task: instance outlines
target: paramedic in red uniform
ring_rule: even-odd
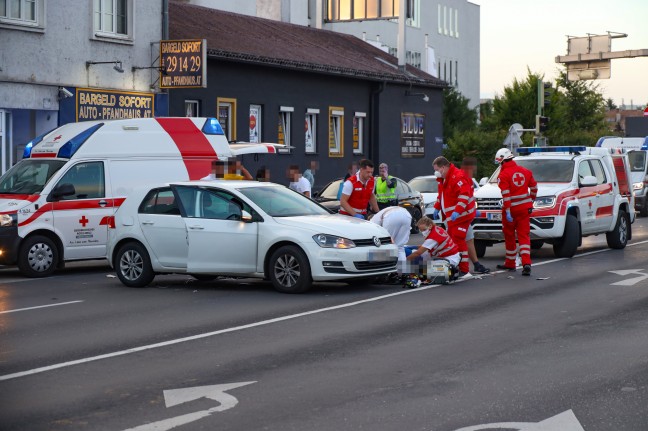
[[[519,253],[523,267],[522,275],[530,276],[531,272],[530,243],[530,216],[537,193],[537,184],[531,171],[515,163],[513,155],[509,149],[503,148],[496,153],[495,162],[500,164],[501,168],[498,177],[498,184],[503,198],[502,213],[502,220],[506,254],[504,265],[497,265],[499,269],[515,270],[517,253]],[[516,234],[519,249],[516,245]]]
[[[367,159],[362,159],[359,163],[359,170],[344,182],[340,199],[340,214],[348,215],[358,218],[367,219],[367,208],[369,204],[372,210],[376,213],[380,212],[374,192],[375,180],[373,176],[374,170],[374,166],[372,161]]]
[[[432,161],[438,183],[438,196],[434,206],[433,220],[438,218],[439,210],[443,212],[447,226],[447,232],[457,246],[461,256],[461,260],[459,264],[459,277],[469,277],[469,261],[466,237],[469,227],[475,216],[475,201],[473,195],[472,179],[467,177],[465,172],[451,164],[445,157],[441,156]]]

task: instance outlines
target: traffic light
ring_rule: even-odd
[[[547,82],[543,82],[543,93],[542,98],[543,106],[544,108],[548,107],[550,103],[551,93],[551,83]]]
[[[541,134],[545,132],[548,129],[549,125],[549,117],[538,115],[536,115],[536,126],[535,130],[536,134]]]

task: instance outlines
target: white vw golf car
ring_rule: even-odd
[[[306,197],[278,184],[249,181],[188,181],[150,187],[131,193],[109,223],[108,259],[122,283],[132,287],[147,286],[158,273],[186,273],[202,280],[212,279],[219,275],[263,278],[271,280],[276,290],[287,293],[299,293],[309,289],[313,281],[363,279],[396,271],[397,249],[386,230],[378,225],[351,217],[334,214]]]

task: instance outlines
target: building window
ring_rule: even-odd
[[[443,6],[443,34],[446,35],[448,34],[448,10],[447,6]]]
[[[225,135],[230,142],[236,140],[236,99],[228,98],[217,98],[217,117]]]
[[[343,129],[344,110],[340,107],[329,107],[329,157],[341,157],[344,155],[343,146],[343,140],[344,136]]]
[[[278,143],[286,146],[288,148],[280,148],[278,152],[289,154],[291,151],[290,147],[291,145],[291,127],[292,113],[294,112],[294,108],[292,107],[281,106],[278,118]]]
[[[44,0],[0,0],[0,24],[6,24],[10,26],[23,27],[44,27]]]
[[[250,105],[249,112],[249,142],[253,143],[257,143],[261,142],[262,138],[262,105]]]
[[[199,101],[195,100],[185,100],[185,116],[188,117],[199,117],[200,115],[199,105]]]
[[[442,15],[443,8],[441,4],[439,4],[438,7],[437,15],[438,27],[438,33],[441,34],[443,33],[443,24],[442,20],[443,14]]]
[[[366,113],[360,112],[355,112],[353,123],[353,154],[363,154],[364,150],[363,140],[364,138],[364,121],[366,117]]]
[[[362,20],[369,19],[390,19],[398,17],[399,9],[399,0],[327,0],[327,20],[332,21]]]
[[[453,64],[451,59],[449,62],[449,81],[448,81],[452,86],[453,84]]]
[[[448,13],[449,15],[448,24],[449,29],[448,33],[450,37],[454,36],[454,28],[453,13],[454,9],[453,8],[449,8]]]
[[[132,38],[133,9],[133,0],[94,0],[94,32],[98,36],[117,38]]]
[[[307,109],[305,120],[305,152],[308,154],[313,154],[317,152],[317,118],[320,111],[319,109]]]
[[[458,10],[455,10],[454,19],[454,23],[455,37],[458,38],[459,38],[458,21]]]

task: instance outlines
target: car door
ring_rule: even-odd
[[[596,230],[597,191],[597,186],[587,187],[580,186],[578,196],[580,204],[581,227],[583,234],[597,231]],[[579,186],[586,176],[593,176],[594,174],[589,160],[583,159],[578,162],[578,180]]]
[[[169,187],[155,189],[148,193],[138,210],[138,217],[141,229],[151,252],[164,267],[171,268],[186,268],[188,255],[187,231],[184,221],[180,214],[180,210],[175,195]]]
[[[51,203],[53,223],[53,227],[62,240],[66,259],[85,258],[102,258],[106,256],[106,249],[108,232],[107,223],[108,217],[114,214],[113,200],[106,193],[106,174],[103,161],[84,161],[71,166],[63,175],[54,187],[53,191],[63,184],[71,184],[74,188],[74,194],[61,196],[55,199],[52,194],[47,198]]]
[[[188,250],[187,273],[213,273],[242,274],[256,272],[257,264],[258,232],[258,222],[246,222],[241,220],[243,207],[249,209],[243,201],[232,193],[222,189],[184,186],[175,186],[175,191],[183,205],[185,214],[184,220],[188,235]]]
[[[612,183],[609,176],[607,176],[603,167],[601,160],[597,159],[592,159],[590,162],[594,176],[597,178],[596,195],[596,207],[595,222],[597,231],[606,231],[612,228],[613,214],[615,197]]]

